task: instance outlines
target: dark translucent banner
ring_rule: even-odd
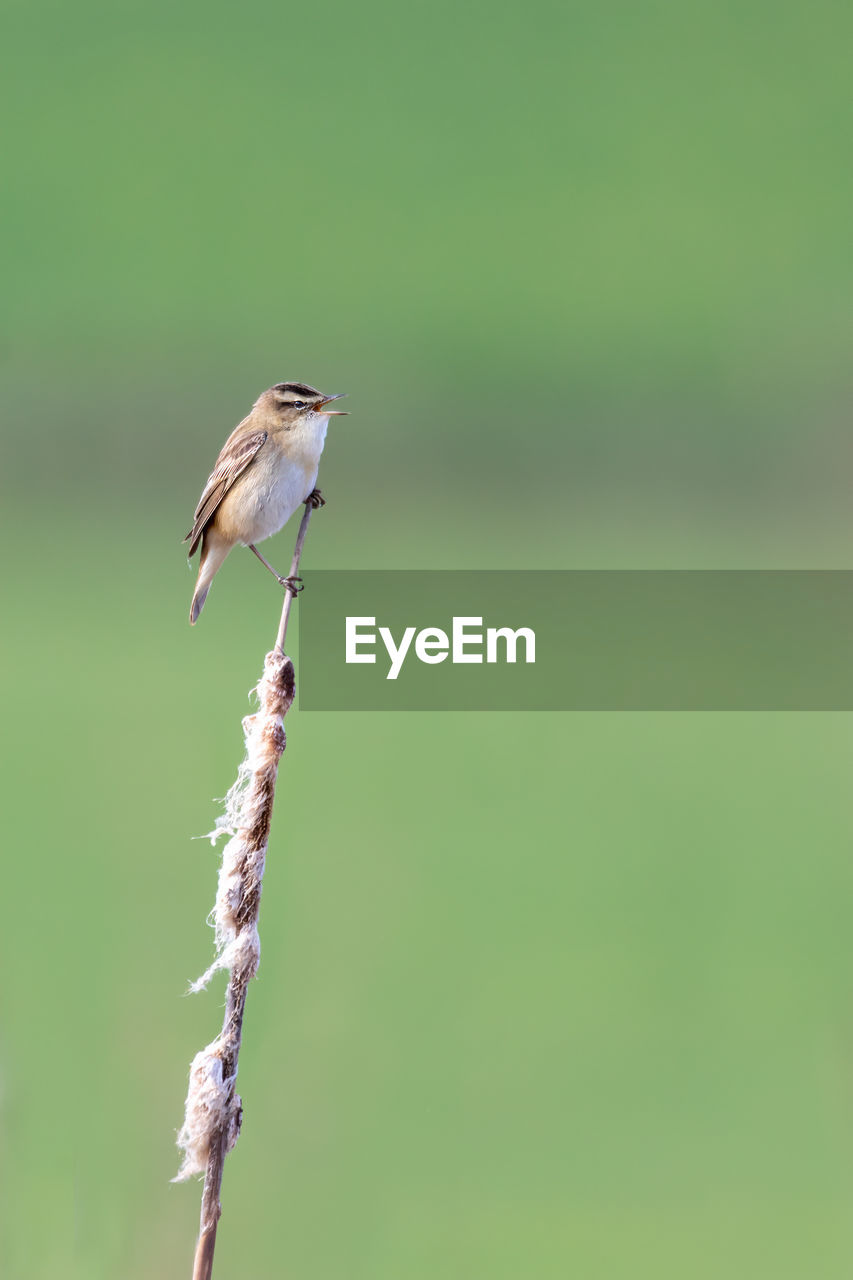
[[[299,599],[300,653],[298,684],[301,710],[853,710],[853,571],[305,571],[306,589]]]

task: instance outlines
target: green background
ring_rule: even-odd
[[[287,377],[350,393],[351,417],[332,423],[320,477],[329,505],[312,519],[305,568],[849,567],[851,246],[850,11],[835,3],[463,4],[280,4],[6,3],[0,88],[7,123],[2,274],[4,662],[0,1259],[11,1280],[187,1277],[200,1188],[171,1185],[189,1059],[219,1028],[222,991],[182,996],[210,958],[216,855],[189,837],[208,830],[241,756],[240,720],[275,633],[280,593],[246,551],[230,557],[194,631],[185,622],[193,582],[179,542],[221,442],[263,387]],[[216,1276],[359,1280],[550,1277],[848,1277],[853,1259],[850,721],[843,715],[307,715],[290,715],[262,911],[262,969],[250,995],[240,1076],[245,1131],[226,1168]],[[284,567],[294,528],[264,547]]]

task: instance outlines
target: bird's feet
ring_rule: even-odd
[[[272,575],[280,585],[290,592],[294,596],[303,590],[302,579],[296,576],[286,577],[281,576],[267,560],[263,556],[253,544],[247,544],[251,551]]]
[[[319,488],[315,488],[305,501],[305,505],[315,509],[326,505],[326,501]]]

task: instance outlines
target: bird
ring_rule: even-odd
[[[295,594],[298,581],[281,577],[254,545],[279,531],[303,502],[318,507],[325,504],[321,491],[315,488],[330,416],[345,416],[347,411],[329,410],[325,406],[347,394],[326,395],[306,383],[288,381],[275,384],[260,395],[249,413],[226,440],[196,507],[193,523],[183,542],[190,542],[189,559],[201,543],[199,569],[189,616],[191,626],[197,622],[214,577],[234,545],[246,545],[284,587]]]

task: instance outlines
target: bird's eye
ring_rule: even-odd
[[[298,408],[300,409],[306,407],[306,402],[299,400],[295,401],[290,402],[291,407]]]

